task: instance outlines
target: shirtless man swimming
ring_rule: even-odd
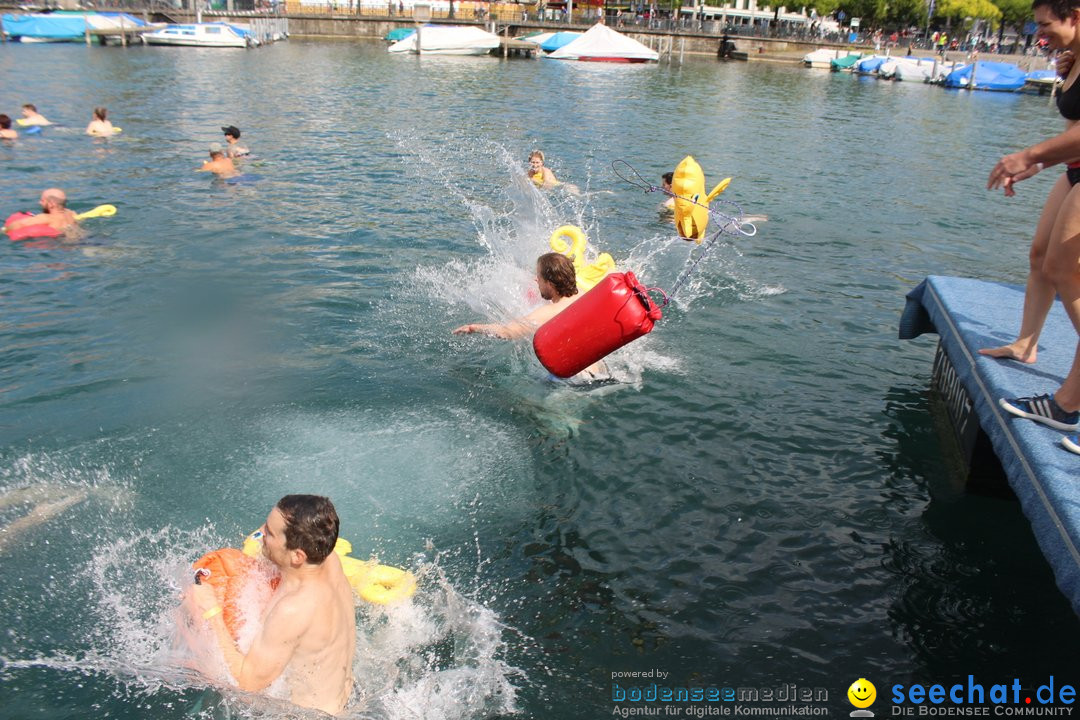
[[[285,676],[292,703],[336,715],[343,710],[353,688],[352,667],[355,651],[356,624],[353,591],[333,550],[338,536],[339,519],[329,498],[311,495],[289,495],[282,498],[270,512],[263,527],[263,555],[279,569],[282,578],[262,618],[262,626],[246,654],[240,652],[226,626],[215,593],[209,584],[192,585],[192,599],[205,620],[209,623],[231,674],[243,691],[263,691],[280,676]]]
[[[542,325],[563,311],[579,298],[575,270],[572,260],[559,253],[548,253],[537,258],[536,281],[542,298],[548,302],[522,317],[505,324],[466,324],[453,330],[452,334],[484,334],[504,339],[516,339],[530,336]],[[605,373],[605,365],[601,360],[583,371],[579,376],[591,381]]]
[[[26,125],[38,125],[43,126],[53,124],[36,110],[36,106],[30,103],[27,103],[22,106],[22,114],[23,116],[21,124]]]
[[[198,171],[212,172],[223,178],[229,178],[234,177],[239,174],[234,164],[232,159],[226,156],[220,144],[215,142],[210,145],[209,150],[210,160],[204,162]]]
[[[63,190],[56,188],[51,188],[44,191],[40,198],[40,203],[43,213],[16,220],[7,225],[5,229],[9,231],[32,225],[47,224],[59,231],[63,231],[77,224],[78,220],[74,212],[66,208],[66,195]]]

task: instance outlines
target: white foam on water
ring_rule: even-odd
[[[268,416],[256,424],[263,448],[253,465],[238,470],[231,482],[266,496],[270,504],[289,492],[309,492],[331,497],[342,520],[342,535],[354,543],[354,555],[366,560],[366,552],[394,551],[396,555],[382,560],[396,564],[406,548],[418,550],[417,528],[467,527],[473,516],[469,505],[479,496],[508,517],[526,510],[533,490],[531,456],[526,438],[512,427],[494,423],[462,407],[429,407],[413,411],[372,409],[326,414],[291,413]]]

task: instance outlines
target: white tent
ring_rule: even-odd
[[[658,61],[659,54],[645,45],[602,24],[597,23],[580,37],[546,57],[554,59],[567,59],[606,62],[635,62]]]

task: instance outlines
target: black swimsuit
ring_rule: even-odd
[[[1059,93],[1056,98],[1056,104],[1061,115],[1068,120],[1072,121],[1076,121],[1080,120],[1080,78],[1074,78],[1073,82],[1068,89]]]
[[[1060,114],[1066,119],[1072,121],[1080,121],[1080,77],[1076,77],[1067,90],[1059,93],[1056,97],[1056,103]],[[1067,165],[1066,172],[1070,185],[1077,185],[1080,181],[1080,162],[1072,162]]]

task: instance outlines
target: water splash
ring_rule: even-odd
[[[43,668],[67,674],[104,677],[117,683],[114,696],[146,698],[149,706],[184,704],[178,697],[211,688],[211,694],[198,699],[193,715],[208,717],[324,716],[299,709],[286,702],[287,690],[280,679],[263,695],[244,694],[232,688],[218,650],[202,626],[187,622],[179,600],[191,580],[191,560],[210,547],[227,544],[213,526],[192,532],[169,527],[139,532],[101,544],[79,578],[87,583],[92,630],[80,639],[81,649],[31,657],[0,657],[0,679],[15,680],[22,673]],[[391,608],[359,604],[353,693],[343,717],[400,720],[420,717],[459,720],[517,713],[517,686],[527,678],[507,661],[509,630],[490,609],[456,591],[438,562],[419,559],[413,568],[421,582],[413,601]]]

